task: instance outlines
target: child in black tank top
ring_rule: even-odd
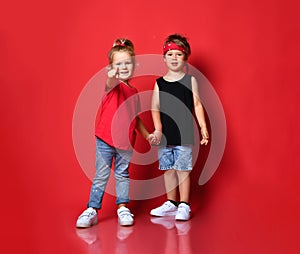
[[[164,175],[167,197],[167,201],[159,207],[151,210],[150,214],[154,216],[162,216],[175,215],[175,219],[184,221],[189,220],[191,211],[189,203],[190,185],[190,173],[192,169],[192,146],[194,142],[193,113],[194,113],[201,129],[202,139],[199,144],[207,145],[209,137],[206,125],[204,110],[199,97],[197,81],[194,77],[185,73],[184,68],[191,51],[190,46],[185,37],[177,34],[173,34],[166,39],[163,50],[164,60],[168,68],[166,75],[157,79],[155,84],[152,102],[152,114],[157,142],[160,145],[158,150],[159,156],[159,169],[165,171]],[[179,199],[177,199],[177,190],[179,190]]]

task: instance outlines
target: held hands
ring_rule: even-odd
[[[162,133],[160,131],[156,130],[153,133],[149,134],[149,135],[147,140],[149,141],[150,145],[156,145],[160,144],[162,136]]]
[[[209,135],[206,127],[202,127],[201,130],[202,140],[200,142],[201,145],[207,145],[209,141]]]
[[[147,139],[150,144],[151,145],[155,144],[157,141],[157,139],[153,133],[149,134],[149,135]]]

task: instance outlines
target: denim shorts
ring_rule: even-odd
[[[159,147],[158,151],[159,161],[159,169],[161,170],[165,170],[174,169],[174,170],[191,171],[192,169],[192,145],[185,145],[183,146],[173,146]]]

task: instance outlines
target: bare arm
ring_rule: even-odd
[[[141,119],[139,119],[141,118],[137,116],[136,119],[136,128],[141,135],[142,135],[147,141],[149,137],[149,133],[143,123]]]
[[[144,138],[151,144],[156,141],[155,135],[151,133],[150,135],[143,123],[139,116],[137,116],[136,119],[136,128],[138,131],[143,137]]]
[[[200,144],[203,144],[207,145],[209,137],[208,130],[207,132],[207,127],[205,119],[205,115],[203,106],[199,97],[198,85],[196,80],[193,76],[192,78],[192,88],[194,104],[194,108],[197,120],[201,129],[202,141],[201,139]]]
[[[109,91],[110,90],[117,85],[118,85],[119,82],[118,77],[119,73],[119,69],[117,68],[115,69],[110,69],[107,74],[108,76],[108,78],[106,82],[106,86],[105,91]]]
[[[154,89],[152,97],[152,110],[151,112],[155,130],[154,133],[157,139],[157,144],[159,144],[161,140],[162,136],[162,127],[160,115],[160,108],[159,93],[159,89],[157,83],[155,83]]]

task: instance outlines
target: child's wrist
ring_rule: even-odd
[[[145,138],[148,142],[149,141],[151,136],[151,133],[148,133]]]

